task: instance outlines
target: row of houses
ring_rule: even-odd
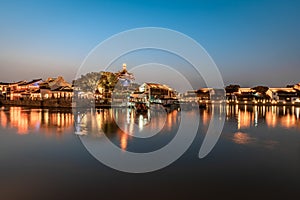
[[[6,83],[0,82],[0,97],[9,100],[33,100],[56,99],[64,98],[65,99],[71,99],[75,96],[81,99],[87,99],[94,98],[100,102],[108,103],[112,102],[112,99],[121,103],[128,98],[138,99],[152,103],[163,103],[164,100],[177,99],[187,102],[199,102],[226,101],[230,103],[248,102],[257,103],[300,103],[300,83],[283,88],[271,88],[263,86],[259,86],[252,88],[243,88],[237,85],[230,85],[223,89],[204,88],[194,91],[188,91],[183,94],[179,94],[173,89],[167,85],[155,83],[144,83],[140,85],[134,83],[134,75],[128,72],[125,63],[119,72],[115,73],[103,72],[98,75],[96,74],[99,79],[98,85],[96,91],[82,91],[78,86],[89,86],[84,83],[75,86],[67,82],[64,78],[60,76],[56,78],[48,78],[47,80],[37,79],[30,81],[22,81],[11,83]]]
[[[48,78],[47,80],[37,79],[30,81],[25,81],[27,80],[11,83],[6,83],[0,82],[0,97],[4,98],[4,99],[13,101],[18,100],[34,100],[57,99],[63,98],[66,99],[72,99],[75,95],[79,99],[89,99],[94,98],[98,102],[111,103],[112,101],[121,103],[128,98],[139,98],[152,103],[161,103],[162,100],[167,99],[176,99],[177,94],[175,90],[166,85],[155,83],[144,83],[140,85],[134,83],[134,75],[128,72],[126,64],[123,64],[122,69],[116,73],[105,72],[101,72],[99,74],[94,74],[100,79],[95,91],[86,91],[80,86],[89,87],[89,85],[82,85],[86,83],[76,82],[76,81],[71,84],[64,80],[64,78],[60,76],[56,78]],[[111,83],[110,80],[118,82]],[[113,89],[110,85],[114,85]]]
[[[162,103],[162,101],[177,98],[177,92],[168,86],[166,85],[155,83],[144,83],[140,85],[134,83],[134,78],[133,74],[128,72],[125,64],[123,64],[123,68],[117,73],[101,72],[99,76],[100,78],[99,83],[95,91],[85,91],[80,88],[84,83],[78,85],[76,81],[71,84],[64,80],[64,78],[60,76],[56,78],[48,78],[47,80],[37,79],[30,81],[25,81],[27,80],[11,83],[6,83],[0,82],[0,97],[4,99],[12,101],[19,100],[34,100],[57,99],[63,98],[71,100],[74,96],[77,99],[89,99],[94,98],[99,103],[109,104],[113,101],[115,103],[119,102],[120,104],[128,98],[138,99],[152,103]],[[117,77],[117,83],[112,84],[108,81],[110,79],[115,80],[108,76],[114,76]],[[106,77],[109,78],[104,80],[105,84],[101,84],[101,79]],[[111,85],[116,85],[112,89]]]
[[[10,100],[37,100],[54,98],[55,99],[60,98],[71,99],[73,96],[73,85],[65,81],[63,77],[58,77],[56,78],[48,78],[47,80],[37,79],[30,81],[22,81],[11,83],[6,83],[0,82],[0,96],[5,99]],[[298,84],[292,87],[278,88],[268,88],[263,86],[251,88],[232,87],[229,86],[225,88],[227,102],[261,102],[284,103],[300,103],[300,86]],[[160,103],[162,99],[178,98],[179,94],[173,89],[166,85],[155,83],[144,83],[139,86],[137,90],[131,94],[131,98],[136,98],[143,99],[152,103]],[[180,96],[180,100],[188,102],[199,101],[220,100],[224,99],[225,94],[220,91],[210,88],[204,88],[194,91],[188,91],[184,94]],[[95,96],[102,97],[98,91],[96,91]],[[112,98],[111,94],[108,98]]]
[[[221,100],[222,98],[229,103],[237,103],[241,102],[246,103],[274,103],[272,104],[281,103],[283,104],[288,103],[300,103],[300,83],[298,84],[287,87],[281,88],[271,88],[264,86],[259,86],[251,88],[242,88],[237,85],[233,85],[227,86],[223,91],[223,95],[220,90],[218,90],[211,88],[202,88],[198,90],[192,91],[188,91],[182,95],[181,99],[188,102],[201,101]]]
[[[13,101],[14,100],[38,100],[54,98],[73,98],[73,85],[65,81],[63,77],[60,76],[56,78],[49,78],[45,81],[41,79],[35,79],[31,81],[25,81],[27,80],[11,83],[6,83],[0,82],[0,96],[5,99]]]
[[[220,101],[221,100],[225,100],[225,93],[223,89],[205,88],[201,88],[197,90],[188,91],[180,96],[180,99],[185,102],[204,102],[212,100]]]
[[[256,103],[256,102],[271,103],[275,103],[273,104],[280,103],[300,103],[300,90],[296,89],[295,87],[275,88],[269,88],[265,87],[265,89],[261,90],[258,89],[260,88],[239,88],[238,91],[234,92],[226,93],[227,101],[232,102],[248,102],[248,101]]]

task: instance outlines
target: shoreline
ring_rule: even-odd
[[[73,101],[69,100],[61,99],[48,99],[46,100],[0,100],[0,106],[5,106],[14,107],[12,106],[19,107],[37,108],[46,109],[72,109],[79,108],[77,109],[86,108],[89,106],[75,106]],[[123,108],[128,106],[104,104],[95,103],[95,108]],[[87,102],[86,104],[82,104],[85,105],[89,105]]]
[[[74,106],[74,102],[70,101],[71,100],[59,99],[53,99],[49,100],[13,100],[15,101],[7,100],[0,100],[0,106],[6,106],[13,107],[11,106],[22,107],[34,108],[49,109],[63,109],[86,108],[85,106],[81,107],[77,106]],[[236,106],[264,106],[271,107],[269,106],[286,107],[300,107],[300,102],[293,102],[295,103],[287,102],[275,102],[277,103],[268,102],[262,103],[264,102],[225,102],[225,105]],[[94,108],[126,108],[127,106],[122,105],[100,104],[96,103]],[[219,102],[215,102],[208,101],[204,102],[200,102],[200,104],[204,104],[208,106],[211,105],[218,105],[222,104]],[[186,103],[191,103],[189,102],[183,102]]]

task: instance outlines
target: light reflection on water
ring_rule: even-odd
[[[151,137],[162,131],[165,133],[174,132],[180,121],[180,111],[176,110],[167,113],[163,112],[149,111],[143,114],[138,114],[130,109],[100,109],[90,112],[79,113],[75,118],[78,123],[74,126],[74,116],[70,110],[33,109],[18,107],[2,107],[0,111],[0,124],[2,128],[7,128],[16,129],[16,133],[20,135],[24,135],[36,132],[42,133],[48,136],[55,135],[61,135],[67,132],[71,132],[75,127],[75,132],[83,134],[91,134],[99,138],[103,132],[110,134],[116,134],[119,141],[120,147],[124,150],[127,148],[128,142],[133,136],[137,137],[146,138]],[[226,118],[225,127],[229,125],[234,126],[231,139],[235,144],[249,144],[257,142],[257,138],[249,135],[248,131],[256,127],[266,126],[268,128],[279,128],[300,130],[300,107],[252,106],[226,106]],[[211,118],[211,111],[212,107],[200,110],[200,124],[199,129],[205,131]],[[186,111],[191,121],[196,114],[194,110]],[[268,141],[269,146],[275,144],[275,141]]]
[[[237,123],[238,129],[248,128],[252,126],[257,126],[261,123],[265,122],[267,126],[272,128],[280,126],[287,129],[292,128],[300,129],[299,117],[300,107],[285,107],[287,106],[279,107],[273,106],[269,107],[261,106],[239,106],[241,107],[233,106],[227,106],[227,114],[230,118],[235,115],[237,118]]]
[[[46,136],[50,136],[54,134],[59,135],[63,134],[72,130],[73,126],[73,117],[72,113],[64,111],[53,111],[46,109],[31,109],[19,107],[11,107],[5,108],[3,107],[0,111],[0,123],[2,128],[7,128],[16,129],[16,133],[20,135],[27,135],[27,134],[40,132],[45,134]]]
[[[150,138],[161,132],[168,133],[175,133],[174,129],[176,129],[180,122],[180,113],[177,109],[169,112],[161,111],[155,111],[149,110],[146,112],[141,114],[137,113],[132,109],[97,109],[99,110],[84,112],[77,112],[75,115],[76,122],[75,125],[75,133],[79,135],[85,135],[89,134],[91,136],[98,137],[102,137],[105,132],[111,140],[117,140],[118,145],[120,146],[122,150],[126,150],[128,145],[128,141],[133,139],[133,137],[142,138]]]
[[[129,193],[131,200],[133,196],[143,197],[154,193],[155,198],[167,192],[165,199],[176,198],[179,193],[184,200],[187,191],[194,196],[199,195],[199,187],[202,195],[205,191],[209,200],[212,194],[220,194],[217,199],[222,199],[227,192],[240,198],[251,195],[251,200],[260,197],[272,198],[278,196],[278,192],[285,200],[287,195],[292,196],[299,191],[300,177],[299,169],[300,165],[300,129],[299,108],[293,107],[272,107],[226,106],[226,120],[222,134],[217,144],[209,155],[203,159],[198,158],[201,141],[210,122],[213,107],[208,107],[200,110],[200,118],[198,134],[194,142],[185,154],[173,164],[162,170],[140,176],[119,173],[104,166],[93,158],[86,150],[75,134],[71,135],[77,130],[84,134],[90,134],[100,140],[104,132],[113,143],[120,146],[120,151],[147,152],[154,149],[159,149],[169,142],[176,131],[182,112],[188,117],[191,123],[198,123],[194,120],[197,113],[193,110],[175,111],[166,113],[152,112],[140,115],[126,109],[100,109],[74,116],[71,110],[32,109],[17,107],[0,107],[0,169],[1,173],[0,186],[2,199],[21,199],[29,195],[36,195],[36,199],[41,199],[47,194],[53,194],[53,199],[57,198],[57,192],[70,194],[73,200],[86,194],[90,197],[96,196],[100,199],[107,195],[115,195],[117,200],[123,198],[124,193]],[[144,137],[153,135],[153,129],[159,133],[149,138],[134,139],[137,133]],[[134,188],[134,192],[141,191],[138,195],[129,192]],[[18,198],[6,198],[17,194]],[[73,123],[80,118],[80,123]],[[37,137],[43,134],[47,137]]]
[[[283,137],[277,137],[273,136],[281,132],[280,129],[292,130],[296,131],[296,132],[300,130],[300,124],[299,115],[300,107],[282,107],[272,106],[268,107],[264,106],[227,106],[227,122],[233,119],[235,121],[234,125],[236,130],[231,137],[233,142],[239,145],[251,145],[257,147],[262,147],[268,149],[272,149],[276,147],[283,139]],[[272,130],[271,131],[274,135],[266,135],[268,130]],[[287,135],[286,138],[290,138]]]

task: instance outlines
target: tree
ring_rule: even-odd
[[[108,91],[112,92],[115,87],[118,81],[118,78],[114,73],[110,72],[101,72],[101,78],[100,78],[97,86],[98,88],[102,88],[102,90]]]
[[[265,86],[257,86],[251,89],[255,90],[256,93],[254,94],[255,98],[262,99],[270,99],[271,97],[265,93],[269,90],[269,87]]]
[[[255,90],[257,93],[264,94],[269,90],[269,87],[265,86],[257,86],[251,89]]]
[[[81,89],[81,91],[86,92],[90,92],[94,93],[98,87],[99,81],[100,80],[102,76],[101,73],[97,72],[91,72],[84,75],[83,75],[78,79],[75,82],[75,87],[77,87]]]
[[[235,92],[238,92],[240,87],[240,85],[230,85],[225,87],[226,93],[230,93],[231,94]]]

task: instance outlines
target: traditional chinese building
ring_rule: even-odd
[[[151,103],[161,103],[162,100],[167,99],[175,99],[177,98],[176,93],[177,92],[170,87],[166,85],[155,83],[143,83],[138,89],[140,93],[144,93],[146,100],[150,102]]]
[[[272,101],[283,103],[290,102],[300,102],[300,92],[297,90],[293,88],[269,88],[269,91],[268,89],[267,94],[271,97]]]
[[[60,98],[72,98],[73,96],[73,89],[71,84],[65,81],[63,77],[60,76],[56,78],[49,78],[45,81],[39,84],[40,88],[41,98],[44,99],[55,98],[53,99]]]

